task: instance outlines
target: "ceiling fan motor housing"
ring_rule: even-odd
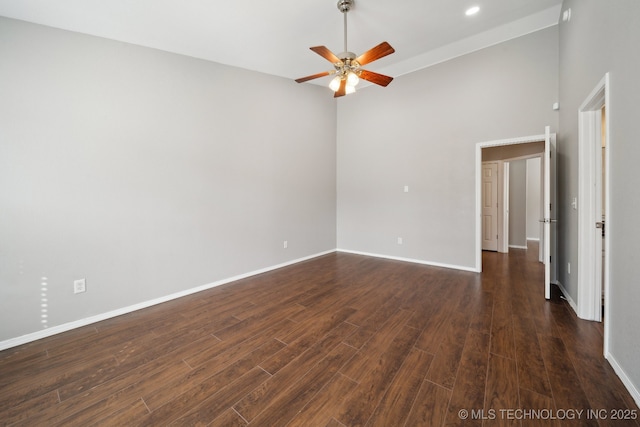
[[[349,11],[353,5],[353,0],[339,0],[337,4],[338,9],[342,12],[345,13]]]

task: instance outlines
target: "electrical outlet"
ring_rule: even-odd
[[[283,243],[283,247],[284,249],[288,248],[288,241],[285,240]]]
[[[567,263],[567,273],[570,274],[571,274],[571,267],[570,263]]]
[[[74,280],[74,294],[76,294],[86,292],[86,279],[82,279]]]
[[[403,239],[402,237],[398,237],[397,239],[397,243],[398,245],[402,245],[403,243]]]
[[[404,187],[404,192],[407,193],[409,192],[409,187],[410,186],[406,185]]]

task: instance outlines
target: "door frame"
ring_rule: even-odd
[[[482,199],[482,149],[485,148],[521,144],[545,141],[546,134],[536,135],[498,140],[489,141],[476,143],[475,164],[476,162],[476,222],[475,226],[476,230],[476,249],[475,272],[482,272],[482,209],[481,211]]]
[[[609,309],[609,300],[611,253],[611,232],[612,228],[610,196],[610,163],[612,142],[610,136],[611,110],[610,98],[609,73],[606,73],[587,97],[578,110],[579,128],[578,146],[579,158],[578,177],[579,181],[578,196],[578,282],[577,315],[583,319],[601,321],[601,300],[603,287],[605,296],[604,325],[604,354],[608,355]],[[596,150],[602,151],[601,121],[602,123],[601,109],[605,105],[605,163],[604,202],[607,219],[606,228],[604,267],[604,284],[596,279],[594,268],[596,261],[602,265],[602,253],[596,253],[596,237],[594,232],[595,222],[602,220],[595,218],[596,205],[602,196],[602,188],[595,188],[601,178],[596,175],[602,171],[596,160],[601,157]]]
[[[501,174],[502,182],[502,195],[501,199],[502,203],[501,209],[499,209],[499,218],[502,219],[501,224],[501,233],[499,243],[499,252],[504,253],[509,253],[509,227],[510,215],[509,206],[510,200],[509,196],[510,186],[509,178],[510,174],[510,165],[509,160],[500,160],[502,175]]]

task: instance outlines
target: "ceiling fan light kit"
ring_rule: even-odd
[[[339,0],[337,4],[338,10],[343,13],[344,25],[344,50],[341,54],[336,55],[324,46],[317,46],[309,48],[314,52],[331,62],[335,69],[296,79],[296,82],[300,83],[326,76],[332,75],[336,76],[330,82],[329,86],[334,92],[334,97],[338,97],[355,92],[355,88],[361,78],[381,86],[386,87],[394,78],[362,69],[361,67],[369,63],[395,52],[395,51],[387,42],[383,42],[359,56],[347,50],[347,14],[353,6],[353,0]]]

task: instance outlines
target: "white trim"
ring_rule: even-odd
[[[527,250],[528,248],[527,246],[517,245],[509,245],[509,248],[520,249],[522,249]]]
[[[129,306],[103,313],[97,315],[45,329],[40,331],[2,341],[0,341],[0,351],[71,330],[132,312],[199,292],[203,291],[232,282],[267,272],[325,255],[336,252],[336,248],[322,252],[283,263],[242,274],[200,286]]]
[[[527,237],[526,240],[529,241],[534,241],[539,242],[540,240],[539,238],[535,238]]]
[[[556,5],[518,20],[494,28],[449,44],[391,65],[386,66],[376,71],[397,77],[417,71],[489,47],[551,27],[558,25],[562,5]]]
[[[480,272],[472,267],[462,266],[443,263],[429,261],[416,259],[371,253],[359,251],[343,249],[338,248],[337,252],[347,253],[366,256],[374,257],[419,264],[431,266],[465,271],[474,272]]]
[[[513,138],[476,143],[476,157],[475,161],[476,167],[476,178],[475,182],[476,202],[476,222],[475,226],[476,234],[476,249],[475,272],[482,272],[482,232],[481,218],[482,214],[481,209],[481,198],[482,194],[481,189],[482,149],[484,148],[511,145],[544,141],[545,139],[545,134],[537,135]]]
[[[612,367],[627,389],[637,405],[640,406],[640,392],[633,383],[626,373],[622,368],[614,357],[610,353],[606,353],[605,357],[609,362]]]
[[[549,300],[551,296],[551,265],[552,255],[557,255],[557,250],[552,252],[551,237],[552,239],[551,220],[551,212],[552,204],[556,205],[551,193],[552,189],[551,179],[552,169],[551,164],[554,159],[552,159],[552,139],[550,131],[550,126],[545,126],[545,146],[544,157],[542,161],[543,182],[542,192],[543,210],[542,208],[543,215],[542,219],[544,219],[541,237],[542,238],[544,273],[545,298]]]
[[[503,253],[509,253],[509,235],[510,213],[509,209],[510,205],[509,193],[510,191],[510,162],[507,160],[502,160],[502,179],[503,183],[502,194],[502,230],[501,237]]]
[[[556,284],[558,286],[562,293],[565,299],[566,299],[570,306],[576,314],[577,316],[577,306],[575,302],[559,280],[558,281],[557,279]]]

